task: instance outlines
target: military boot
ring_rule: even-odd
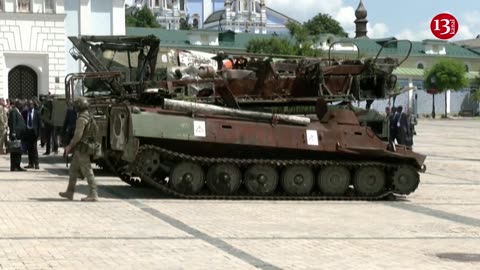
[[[70,199],[68,200],[73,200],[74,194],[74,192],[72,191],[68,191],[64,192],[59,192],[59,196],[65,198]]]
[[[81,199],[81,201],[98,201],[98,197],[96,189],[92,189],[90,192],[90,194],[86,197]]]
[[[81,199],[81,201],[98,201],[97,187],[95,179],[93,175],[94,174],[87,175],[87,180],[90,190],[89,195],[86,197]]]
[[[76,183],[76,179],[74,178],[70,178],[67,188],[68,189],[64,192],[59,192],[59,196],[65,198],[70,199],[68,200],[73,200],[75,188]]]

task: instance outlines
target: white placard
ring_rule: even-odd
[[[317,146],[319,145],[318,138],[318,134],[316,130],[306,130],[307,142],[308,145],[312,145]]]
[[[206,134],[205,121],[200,121],[194,120],[194,136],[199,137],[206,137]]]

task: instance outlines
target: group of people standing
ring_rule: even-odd
[[[35,98],[31,100],[8,100],[0,99],[0,149],[2,154],[5,154],[3,147],[7,148],[7,137],[9,142],[21,142],[22,148],[18,151],[12,151],[12,147],[10,147],[10,171],[25,171],[30,168],[39,170],[38,148],[37,147],[39,139],[42,145],[46,145],[46,150],[45,155],[50,154],[50,147],[53,143],[53,151],[58,152],[58,142],[55,130],[55,126],[47,120],[52,118],[53,109],[51,102],[40,103],[38,99]],[[88,112],[88,103],[86,99],[82,98],[77,98],[74,104],[69,102],[64,121],[62,132],[62,142],[65,150],[64,155],[68,156],[69,153],[73,153],[73,156],[69,172],[69,182],[65,192],[60,192],[59,195],[70,200],[73,200],[77,178],[86,178],[90,189],[88,196],[82,199],[82,201],[97,201],[98,199],[96,183],[91,165],[91,154],[88,146],[90,141],[95,138],[97,128],[94,118]],[[24,151],[28,152],[29,165],[23,168],[21,166],[21,156]],[[46,114],[46,118],[41,116]]]
[[[52,151],[57,154],[59,145],[56,129],[51,122],[42,120],[42,114],[46,109],[39,99],[35,97],[29,100],[19,100],[21,99],[8,100],[0,99],[0,154],[6,154],[7,146],[7,141],[21,141],[21,147],[20,151],[10,151],[10,171],[24,171],[27,169],[40,169],[39,163],[38,144],[39,139],[42,147],[46,145],[46,151],[43,155],[49,155]],[[28,165],[22,168],[21,165],[21,157],[23,153],[28,153]]]
[[[401,145],[405,145],[411,147],[413,146],[414,125],[413,116],[408,111],[404,113],[402,105],[397,107],[385,107],[385,113],[389,120],[389,135],[390,133],[389,141],[394,143],[395,141]]]

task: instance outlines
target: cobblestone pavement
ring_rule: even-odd
[[[480,120],[422,120],[417,128],[416,150],[427,155],[428,172],[421,175],[422,182],[417,191],[405,200],[393,202],[368,202],[208,201],[189,201],[165,199],[151,191],[130,187],[114,177],[103,176],[97,171],[101,200],[97,203],[85,203],[78,200],[88,192],[86,182],[80,180],[74,202],[59,199],[57,193],[66,189],[67,181],[65,164],[59,156],[41,157],[41,170],[10,173],[8,156],[0,156],[0,269],[265,269],[480,269],[480,147]]]

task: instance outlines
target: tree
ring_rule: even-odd
[[[425,71],[424,76],[424,84],[427,89],[436,89],[438,94],[439,93],[445,92],[445,118],[447,115],[447,90],[458,90],[467,86],[468,84],[468,80],[466,74],[465,68],[463,63],[459,61],[451,59],[442,59],[433,65],[431,69]],[[435,118],[434,109],[434,100],[432,106],[432,117]],[[433,92],[433,100],[435,96],[435,92]]]
[[[250,40],[247,44],[247,52],[255,53],[270,54],[295,55],[295,48],[290,43],[287,39],[283,38],[275,37],[267,39],[254,39]]]
[[[302,43],[307,41],[312,38],[309,35],[308,29],[306,28],[302,25],[292,21],[290,21],[285,24],[286,27],[289,31],[291,36],[295,38],[297,42]]]
[[[319,13],[314,17],[303,24],[303,25],[307,30],[309,35],[316,36],[323,33],[328,33],[340,36],[345,36],[343,37],[349,36],[344,30],[338,21],[337,21],[327,14]]]
[[[156,20],[155,16],[152,12],[147,6],[143,6],[143,8],[134,12],[133,15],[127,15],[126,18],[126,22],[127,26],[132,27],[136,27],[157,28],[161,28],[161,26]]]
[[[285,38],[277,37],[272,37],[267,39],[254,39],[250,40],[247,44],[247,52],[254,53],[272,54],[289,55],[308,56],[313,57],[317,57],[321,55],[321,51],[313,48],[311,43],[304,43],[300,46],[291,42],[291,41]]]
[[[247,46],[247,52],[257,53],[278,54],[283,54],[305,56],[317,57],[322,55],[322,51],[318,49],[314,49],[313,46],[318,39],[318,35],[324,33],[329,33],[342,36],[347,36],[347,34],[341,26],[340,23],[327,14],[320,13],[305,23],[301,24],[291,21],[287,22],[285,26],[289,29],[290,34],[293,38],[293,41],[285,38],[273,37],[269,39],[258,39],[250,40]]]

